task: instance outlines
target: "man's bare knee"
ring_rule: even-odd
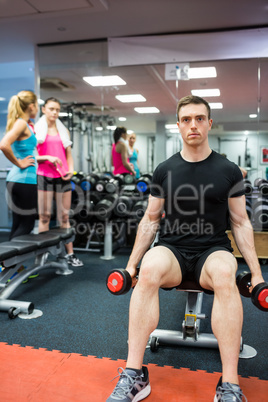
[[[149,250],[144,257],[141,266],[139,277],[142,283],[146,285],[160,288],[161,287],[171,287],[176,286],[180,283],[181,279],[181,272],[180,267],[172,252],[168,249],[164,247],[156,247],[156,248]]]
[[[235,280],[236,267],[233,265],[225,261],[218,261],[217,265],[215,265],[216,269],[212,276],[212,281],[213,287],[215,292],[219,291],[223,291],[228,292],[234,290],[236,290],[236,278]]]
[[[154,262],[149,259],[146,259],[142,264],[140,269],[139,278],[139,283],[145,286],[161,287],[160,286],[160,282],[161,276],[159,268]]]
[[[228,292],[236,290],[236,281],[235,276],[237,269],[237,261],[234,256],[230,253],[225,251],[220,250],[213,253],[208,257],[205,263],[201,272],[200,281],[200,285],[205,288],[213,291],[217,293],[221,291]]]

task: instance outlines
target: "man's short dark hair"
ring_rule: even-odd
[[[203,104],[206,106],[208,113],[208,119],[212,118],[211,117],[211,109],[207,101],[204,99],[200,97],[192,95],[182,97],[178,103],[177,108],[177,118],[179,122],[179,112],[182,107],[191,104]]]

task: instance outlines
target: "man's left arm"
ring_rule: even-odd
[[[245,195],[242,196],[229,198],[229,209],[231,229],[234,239],[239,250],[247,264],[251,272],[252,277],[251,280],[252,286],[255,287],[259,283],[264,282],[254,243],[254,235],[252,226],[247,214],[246,208]]]

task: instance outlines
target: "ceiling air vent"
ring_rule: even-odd
[[[68,91],[73,90],[76,88],[74,86],[65,81],[58,78],[41,78],[40,85],[41,89],[45,90],[49,90]]]

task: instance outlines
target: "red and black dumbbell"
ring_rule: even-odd
[[[128,271],[124,269],[113,269],[108,275],[106,281],[106,285],[109,291],[114,295],[122,295],[126,293],[131,289],[132,285],[132,278]]]
[[[245,271],[241,273],[237,276],[236,281],[240,294],[244,296],[245,297],[251,297],[252,303],[258,308],[263,311],[268,311],[268,283],[264,282],[260,283],[254,287],[251,293],[250,293],[249,289],[251,286],[251,273]]]

